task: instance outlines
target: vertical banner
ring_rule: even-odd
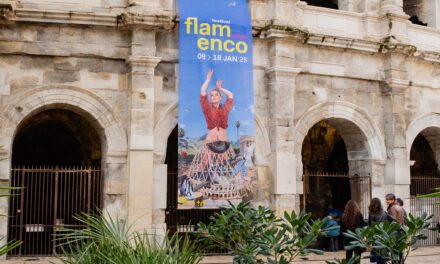
[[[180,25],[179,44],[179,116],[178,123],[179,129],[178,166],[178,205],[179,209],[192,208],[216,208],[252,199],[252,182],[255,173],[254,164],[255,148],[252,61],[252,29],[248,7],[246,0],[179,0]]]

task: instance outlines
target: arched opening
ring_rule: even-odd
[[[14,192],[18,194],[10,199],[9,212],[9,225],[8,238],[23,241],[22,245],[13,251],[11,255],[19,256],[24,255],[49,255],[61,253],[61,248],[57,247],[57,241],[53,239],[55,234],[67,226],[74,228],[81,228],[81,224],[73,217],[77,214],[82,212],[94,213],[102,207],[102,182],[101,177],[102,141],[97,128],[90,122],[91,118],[87,118],[73,111],[61,109],[52,109],[39,112],[25,118],[19,125],[13,142],[12,155],[11,186],[23,188]]]
[[[177,209],[178,202],[177,199],[178,194],[177,189],[178,184],[177,183],[178,161],[178,127],[176,126],[168,137],[167,144],[165,163],[167,166],[167,209]]]
[[[307,3],[308,5],[313,6],[323,7],[325,8],[338,9],[338,0],[301,0]]]
[[[65,110],[46,110],[27,119],[19,126],[13,145],[13,153],[12,162],[13,166],[34,165],[45,165],[49,166],[54,165],[86,166],[88,165],[99,166],[101,163],[101,147],[100,138],[95,128],[85,119],[81,116],[71,111]]]
[[[425,26],[427,26],[432,24],[430,20],[432,15],[432,10],[437,10],[432,8],[431,4],[435,6],[436,1],[414,0],[404,0],[403,3],[403,10],[406,14],[410,16],[409,20],[414,24]]]
[[[346,203],[350,199],[356,201],[365,215],[367,214],[367,208],[371,198],[371,175],[373,164],[370,153],[369,142],[363,131],[353,122],[344,118],[328,117],[319,121],[307,131],[306,135],[303,139],[303,143],[301,151],[302,161],[300,165],[302,169],[303,193],[301,201],[301,208],[306,209],[312,213],[314,217],[323,217],[330,213],[340,216],[342,213]]]
[[[417,135],[412,144],[410,152],[410,160],[414,162],[410,168],[411,178],[410,193],[412,197],[433,192],[436,187],[440,186],[440,173],[438,159],[439,159],[438,146],[439,148],[438,138],[440,135],[440,128],[427,128]]]
[[[304,174],[304,189],[305,197],[303,207],[315,217],[320,218],[325,217],[328,213],[333,212],[341,214],[347,201],[351,199],[350,182],[348,175],[349,171],[348,164],[347,151],[344,140],[338,132],[332,125],[325,121],[320,121],[311,128],[303,141],[302,150],[302,158]]]
[[[436,197],[428,199],[423,199],[417,198],[417,196],[434,192],[434,188],[440,187],[440,172],[439,168],[440,156],[440,127],[428,127],[418,133],[411,145],[410,153],[410,160],[414,163],[410,168],[410,177],[411,181],[410,188],[410,213],[414,216],[419,216],[425,213],[429,215],[433,215],[431,222],[433,227],[440,219],[440,212],[436,204],[440,202],[440,198]],[[425,245],[438,245],[437,231],[428,231],[426,233],[427,239],[418,243],[418,246]]]

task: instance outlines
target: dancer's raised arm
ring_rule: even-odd
[[[217,80],[216,85],[216,89],[217,89],[221,92],[225,94],[228,98],[233,99],[233,93],[230,91],[222,87],[222,80]]]
[[[201,89],[201,96],[205,96],[207,95],[206,92],[207,89],[210,81],[213,74],[213,69],[212,69],[210,70],[209,70],[206,76],[206,79],[204,83],[202,84]]]

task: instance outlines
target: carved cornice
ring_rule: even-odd
[[[301,68],[297,68],[280,66],[273,66],[266,70],[266,75],[272,80],[276,80],[282,78],[295,78],[302,70]]]
[[[305,44],[355,50],[373,53],[389,53],[393,52],[408,55],[413,55],[417,50],[416,46],[399,42],[392,37],[387,37],[380,41],[375,41],[336,36],[312,33],[300,28],[273,24],[273,22],[269,22],[269,24],[265,26],[260,26],[254,27],[254,37],[266,39],[283,38],[291,39]]]
[[[254,37],[269,39],[274,38],[288,38],[295,39],[299,41],[303,41],[303,40],[308,38],[309,34],[308,31],[300,28],[286,25],[275,24],[273,20],[265,23],[267,25],[255,25],[253,28],[253,32]]]
[[[0,24],[8,24],[13,23],[14,19],[14,13],[13,11],[14,7],[11,1],[7,0],[0,0]]]
[[[98,13],[90,12],[66,11],[49,10],[29,9],[16,9],[15,12],[15,21],[20,22],[30,22],[45,23],[66,24],[87,25],[98,26],[102,26],[117,27],[117,14]]]
[[[383,94],[400,93],[404,93],[406,89],[410,86],[410,82],[409,80],[405,80],[394,78],[389,78],[382,82],[381,81],[380,87],[381,91]]]
[[[154,13],[148,14],[141,14],[133,13],[127,12],[129,13],[124,13],[118,16],[118,25],[121,27],[139,27],[147,29],[160,29],[167,30],[172,29],[175,25],[174,13],[169,12],[161,14],[152,14]]]
[[[313,45],[332,47],[338,48],[358,50],[368,52],[378,52],[380,48],[380,43],[377,42],[358,39],[347,38],[341,37],[332,36],[317,34],[311,34],[308,39],[305,40],[305,43]]]
[[[9,21],[10,23],[19,22],[49,23],[60,24],[71,24],[96,26],[119,27],[140,27],[148,29],[162,29],[167,30],[172,29],[175,25],[174,17],[172,12],[150,13],[137,14],[128,12],[120,14],[102,13],[91,12],[71,11],[48,10],[38,9],[13,9],[11,5],[3,5],[0,1],[0,20]]]
[[[432,63],[440,63],[440,53],[438,52],[430,52],[427,51],[423,52],[418,52],[414,53],[415,58],[416,57]]]
[[[379,52],[384,53],[388,53],[392,52],[399,53],[407,55],[412,55],[417,51],[417,47],[413,45],[406,44],[396,41],[394,37],[391,36],[386,38],[381,41],[380,45]]]
[[[126,61],[127,65],[128,64],[132,67],[144,67],[148,69],[154,69],[161,60],[161,58],[160,57],[150,56],[140,56],[132,55],[134,56],[130,56]]]

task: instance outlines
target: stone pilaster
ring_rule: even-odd
[[[382,83],[381,88],[383,96],[384,108],[383,107],[385,143],[387,150],[388,159],[385,168],[385,192],[394,192],[398,197],[409,198],[410,172],[410,162],[407,156],[407,148],[412,146],[406,146],[406,131],[405,110],[404,106],[405,98],[404,94],[409,85],[407,78],[407,73],[403,66],[406,55],[398,53],[388,53],[385,62],[385,82]]]
[[[378,14],[381,6],[381,0],[353,0],[354,9],[351,11],[358,12],[363,12],[369,14]]]
[[[280,26],[300,27],[302,20],[302,10],[296,6],[301,2],[298,0],[287,1],[283,0],[273,0],[273,25]],[[304,4],[303,1],[300,5]]]
[[[131,68],[130,77],[130,86],[131,90],[129,96],[130,113],[131,119],[128,138],[129,148],[129,163],[128,167],[129,175],[128,198],[128,222],[133,225],[133,230],[140,230],[152,227],[153,207],[154,165],[153,159],[154,141],[154,69],[161,59],[150,55],[139,55],[153,53],[153,49],[150,42],[142,42],[143,39],[151,39],[155,33],[143,30],[134,30],[133,35],[132,56],[129,57],[127,61]],[[146,47],[149,43],[150,47]]]
[[[271,145],[270,170],[273,177],[272,200],[272,205],[278,214],[282,215],[285,210],[291,211],[296,208],[295,194],[297,194],[294,146],[294,137],[293,133],[294,125],[294,106],[295,84],[295,78],[301,70],[290,66],[295,64],[292,51],[294,43],[276,39],[273,43],[271,50],[271,66],[266,73],[269,79],[268,83],[270,98],[270,114],[271,118],[269,126]]]
[[[403,1],[401,0],[382,0],[381,3],[380,10],[381,14],[393,13],[394,14],[404,14],[403,9]]]
[[[383,48],[387,48],[387,45],[393,45],[399,43],[408,43],[407,27],[408,23],[409,16],[404,13],[403,10],[402,0],[383,0],[381,4],[379,12],[381,16],[381,29],[382,41],[384,44]]]

